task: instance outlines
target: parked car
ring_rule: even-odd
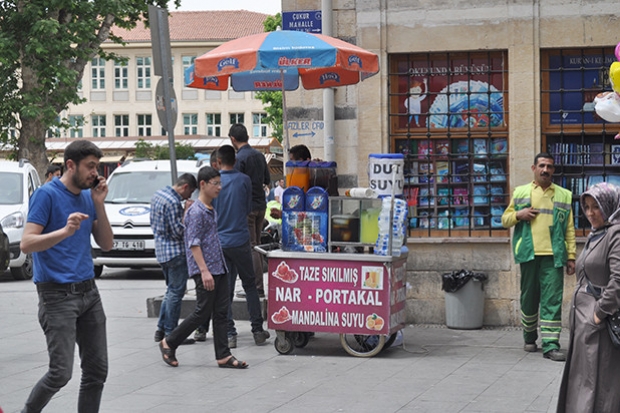
[[[24,254],[20,249],[20,244],[22,237],[25,223],[27,218],[30,199],[34,192],[41,184],[37,171],[26,159],[18,162],[8,161],[0,161],[0,223],[9,240],[10,260],[10,269],[13,277],[17,280],[31,279],[33,275],[33,263],[31,254]]]
[[[2,272],[9,268],[10,258],[10,249],[8,237],[0,225],[0,272]]]
[[[171,183],[170,160],[158,160],[156,161],[134,161],[126,163],[114,170],[107,180],[109,191],[105,201],[105,209],[112,228],[114,239],[112,251],[103,252],[91,236],[91,241],[96,277],[100,276],[104,265],[110,267],[128,267],[132,268],[159,267],[155,254],[154,236],[150,224],[150,205],[151,199],[155,192]],[[177,161],[177,174],[191,173],[196,176],[201,166],[206,165],[199,161]]]

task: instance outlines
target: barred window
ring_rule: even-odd
[[[506,51],[430,53],[414,54],[394,54],[390,56],[389,91],[390,141],[392,152],[405,154],[404,191],[409,207],[409,228],[411,237],[478,236],[508,236],[508,231],[502,227],[501,216],[509,201],[508,154],[508,61]]]
[[[618,131],[617,125],[610,125],[595,113],[593,100],[600,93],[613,91],[609,78],[609,66],[615,59],[613,47],[578,49],[548,49],[541,51],[542,150],[550,153],[554,158],[556,167],[554,175],[555,183],[573,192],[573,211],[577,236],[585,236],[590,226],[579,204],[579,196],[590,186],[603,181],[620,186],[620,142],[614,139]]]
[[[138,114],[137,117],[138,132],[138,136],[152,136],[152,114]]]
[[[105,65],[106,61],[101,58],[93,58],[91,61],[91,85],[93,90],[105,90]]]
[[[115,82],[114,85],[114,89],[119,90],[126,90],[128,87],[128,67],[126,63],[115,62],[114,67],[114,78]]]
[[[136,57],[137,77],[137,89],[151,89],[151,57]]]
[[[184,135],[194,135],[198,134],[198,115],[196,114],[183,114]]]
[[[94,137],[106,137],[106,115],[91,115],[92,135]]]
[[[114,115],[115,125],[115,136],[118,137],[122,137],[129,136],[129,115]]]
[[[84,119],[82,115],[69,115],[69,136],[73,138],[83,138],[83,131]]]
[[[206,122],[207,128],[206,132],[208,136],[221,137],[221,113],[206,113]]]

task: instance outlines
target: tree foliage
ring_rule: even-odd
[[[143,158],[160,160],[161,159],[170,159],[169,145],[155,145],[141,138],[140,138],[135,145],[136,150],[134,154],[135,158]],[[175,143],[175,157],[179,160],[191,160],[195,159],[195,150],[191,145],[187,144]]]
[[[112,33],[113,25],[130,30],[147,13],[149,4],[166,7],[169,0],[1,0],[0,5],[0,78],[4,80],[0,84],[0,142],[14,145],[18,158],[29,158],[41,175],[45,170],[47,162],[45,147],[45,133],[50,126],[67,126],[66,122],[58,118],[58,114],[72,104],[83,102],[78,93],[78,86],[88,62],[97,56],[107,60],[118,58],[100,47],[106,40],[123,45],[123,40]],[[10,137],[9,128],[18,129],[18,138]],[[173,0],[176,5],[180,5],[180,0]]]
[[[267,115],[266,120],[271,126],[273,130],[273,136],[277,138],[279,142],[282,142],[283,136],[283,99],[281,91],[263,91],[256,93],[256,97],[265,105],[264,108]],[[278,13],[274,16],[269,16],[263,23],[266,32],[274,31],[282,25],[282,18],[280,13]]]

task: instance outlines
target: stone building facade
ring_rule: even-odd
[[[500,175],[505,177],[496,207],[505,207],[515,186],[526,183],[534,177],[530,167],[537,152],[549,150],[556,156],[558,182],[578,193],[594,181],[591,176],[612,179],[620,171],[610,154],[618,127],[595,117],[591,100],[598,91],[611,90],[605,70],[614,59],[613,51],[620,38],[615,29],[618,21],[617,6],[614,2],[577,0],[488,1],[333,0],[333,35],[380,55],[381,72],[357,85],[335,90],[335,142],[339,176],[354,186],[368,185],[367,160],[369,154],[403,152],[416,162],[415,169],[428,162],[438,169],[440,158],[423,157],[424,140],[434,145],[440,140],[469,142],[475,139],[487,139],[490,153],[498,144],[500,153],[496,158],[485,152],[480,158],[500,163]],[[419,220],[411,225],[409,240],[407,308],[408,322],[444,324],[445,320],[444,294],[441,290],[440,274],[463,268],[488,273],[489,279],[485,286],[484,325],[520,325],[519,268],[512,259],[510,232],[492,225],[493,194],[484,199],[485,216],[475,216],[475,205],[469,210],[463,230],[457,230],[453,216],[455,209],[448,201],[445,228],[440,228],[439,194],[430,194],[436,204],[426,204],[436,218],[421,217],[419,202],[412,210]],[[489,102],[486,107],[489,119],[474,116],[471,103],[462,120],[455,118],[452,107],[433,121],[430,102],[440,97],[455,100],[464,95],[470,103],[474,95],[472,84],[488,87],[482,96],[489,101],[496,100],[502,111],[494,114]],[[290,120],[322,120],[322,92],[300,90],[287,93]],[[403,103],[414,94],[415,86],[428,96],[422,102],[421,126],[414,125],[414,116]],[[320,10],[321,0],[282,0],[283,11]],[[587,230],[577,208],[576,216],[578,251],[583,245]],[[574,278],[566,275],[564,305],[566,316],[574,284]],[[322,157],[323,142],[317,138],[304,140],[315,156]],[[422,172],[410,170],[408,184],[422,191]],[[446,157],[450,178],[455,174],[455,146],[451,146]],[[486,79],[474,73],[482,60]],[[435,180],[430,187],[438,191],[440,177],[431,170]],[[467,91],[452,90],[452,85],[469,85]],[[456,73],[459,59],[465,61],[463,73]],[[411,67],[409,72],[401,70],[401,62]],[[441,60],[449,73],[440,73]],[[476,156],[469,154],[469,162],[477,163]],[[475,194],[469,193],[470,208]],[[468,180],[475,180],[470,169]],[[493,123],[492,114],[499,120]]]

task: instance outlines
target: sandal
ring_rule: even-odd
[[[234,356],[232,356],[224,363],[218,363],[218,367],[223,368],[244,369],[245,369],[250,366],[246,362],[237,360]]]
[[[159,346],[163,361],[170,366],[174,367],[178,367],[178,360],[176,359],[175,352],[176,351],[171,348],[167,348],[163,347],[163,340],[159,342]]]

